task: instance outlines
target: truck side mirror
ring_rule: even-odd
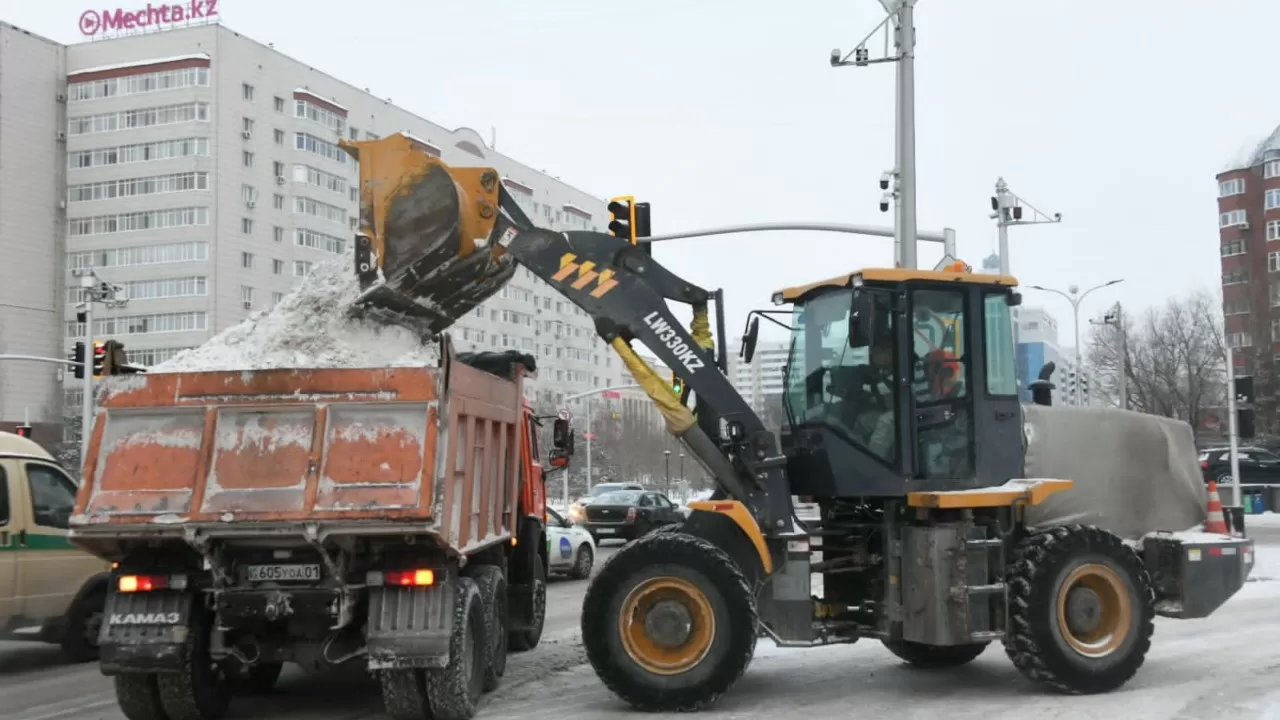
[[[740,350],[740,358],[747,363],[751,363],[758,340],[759,324],[759,318],[752,316],[748,322],[747,330],[744,336]]]
[[[566,468],[569,464],[569,456],[562,448],[552,448],[548,456],[548,465],[555,470],[560,470]]]
[[[554,422],[552,443],[555,448],[562,450],[566,456],[574,454],[574,440],[573,433],[568,420],[557,418]]]

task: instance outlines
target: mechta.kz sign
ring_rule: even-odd
[[[149,3],[144,9],[126,10],[122,8],[84,11],[79,20],[79,28],[83,35],[91,37],[100,34],[116,31],[142,30],[167,25],[197,21],[205,21],[218,15],[217,7],[219,0],[189,0],[185,3],[153,5]]]

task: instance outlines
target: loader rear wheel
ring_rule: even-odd
[[[883,644],[896,656],[912,666],[923,669],[936,669],[956,667],[969,663],[983,653],[989,644],[988,642],[949,646],[937,646],[907,641],[892,641],[884,640]]]
[[[583,602],[581,627],[584,647],[595,672],[610,690],[638,710],[674,712],[698,710],[714,703],[744,672],[753,655],[757,636],[757,610],[754,595],[743,573],[727,553],[705,540],[678,531],[649,534],[626,545],[605,564],[590,584]]]
[[[1115,535],[1093,526],[1071,525],[1050,528],[1025,537],[1016,547],[1009,575],[1010,626],[1005,649],[1017,668],[1034,682],[1063,693],[1088,694],[1107,692],[1123,686],[1143,664],[1154,630],[1155,596],[1151,581],[1138,554]]]

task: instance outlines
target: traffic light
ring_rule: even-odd
[[[105,343],[102,341],[95,340],[93,344],[93,357],[92,361],[93,375],[95,379],[102,377],[107,355]]]
[[[609,233],[620,239],[626,240],[632,244],[636,244],[636,210],[633,196],[618,196],[611,199],[607,207],[612,219],[608,225]]]
[[[671,373],[671,386],[674,393],[677,397],[683,397],[683,383],[682,379],[678,377],[674,369]]]
[[[634,232],[633,234],[635,238],[646,238],[651,236],[650,215],[650,204],[646,202],[634,204]],[[652,243],[642,243],[641,246],[647,255],[652,256]],[[632,239],[632,244],[639,244],[636,240]]]
[[[17,427],[16,430],[16,434],[22,437],[26,438],[31,439],[33,427],[29,425],[25,424]]]
[[[73,371],[75,379],[83,379],[85,376],[85,344],[81,341],[74,342],[73,350],[70,357],[71,362],[79,363],[73,366]]]

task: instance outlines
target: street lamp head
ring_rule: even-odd
[[[663,451],[665,456],[669,456],[671,455],[671,451],[669,450],[665,450]]]
[[[1073,284],[1068,287],[1068,292],[1073,295],[1077,294],[1079,292],[1079,288],[1077,284]]]

